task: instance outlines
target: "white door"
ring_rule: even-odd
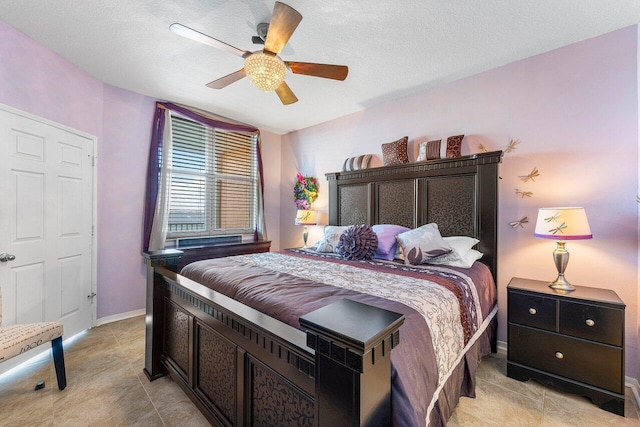
[[[69,337],[92,326],[95,309],[92,307],[93,275],[93,153],[95,139],[56,124],[0,106],[0,253],[5,253],[4,262],[0,256],[0,284],[2,291],[3,325],[44,321],[61,321],[64,326],[64,337]],[[12,366],[36,354],[26,355],[21,359],[4,363]],[[0,365],[0,372],[8,370]]]

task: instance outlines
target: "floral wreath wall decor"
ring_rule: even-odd
[[[294,200],[297,210],[310,210],[311,206],[318,196],[318,183],[316,178],[311,176],[304,176],[299,173],[296,176],[296,181],[294,187]]]

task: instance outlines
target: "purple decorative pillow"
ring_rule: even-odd
[[[464,135],[458,135],[447,138],[446,158],[461,157],[461,145]]]
[[[378,248],[373,258],[387,260],[393,260],[397,250],[398,244],[395,237],[396,235],[410,230],[409,228],[397,225],[389,224],[380,224],[371,226],[374,232],[375,232],[378,238]]]
[[[382,144],[383,162],[383,166],[389,166],[401,164],[409,163],[408,152],[407,147],[408,137],[406,136],[398,140],[390,143]]]
[[[354,225],[342,233],[337,249],[337,251],[344,259],[353,260],[361,260],[372,259],[378,247],[378,239],[376,233],[368,225]]]

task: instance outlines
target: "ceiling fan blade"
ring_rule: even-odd
[[[207,87],[214,89],[221,89],[245,77],[246,75],[244,68],[235,72],[206,84]]]
[[[297,97],[295,95],[284,80],[279,87],[275,90],[282,103],[285,105],[289,105],[298,101]]]
[[[269,24],[269,28],[265,42],[265,47],[264,49],[275,54],[279,54],[282,50],[288,41],[302,19],[302,15],[291,7],[283,3],[276,1],[274,7],[272,18]]]
[[[299,62],[286,62],[287,65],[293,73],[338,80],[345,80],[348,74],[348,66]]]
[[[178,23],[174,23],[169,26],[171,31],[179,35],[193,40],[213,47],[239,56],[244,57],[248,56],[251,52],[241,50],[235,47],[213,38],[209,36],[190,28]]]

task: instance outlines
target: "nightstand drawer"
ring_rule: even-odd
[[[591,305],[573,302],[564,301],[560,301],[559,332],[565,334],[622,347],[623,339],[624,310],[618,309]]]
[[[554,299],[526,294],[510,291],[508,294],[508,318],[510,322],[535,327],[552,331],[556,331],[556,307],[557,301]]]
[[[523,326],[509,324],[508,349],[508,360],[512,362],[527,366],[598,387],[620,394],[624,393],[622,378],[622,372],[623,354],[622,349],[610,346],[572,338]]]

